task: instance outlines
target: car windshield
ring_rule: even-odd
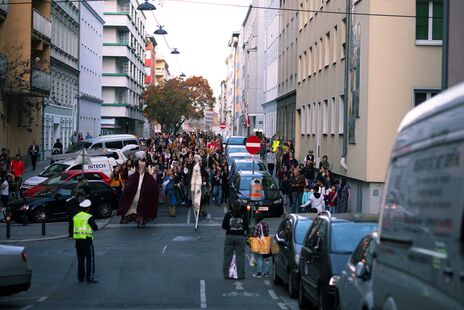
[[[46,168],[40,175],[40,176],[45,177],[50,177],[50,176],[58,174],[65,171],[69,166],[70,165],[59,163],[54,163]]]
[[[253,162],[241,162],[236,164],[236,170],[239,171],[252,171],[253,169]],[[266,169],[263,163],[259,162],[255,162],[254,165],[254,166],[255,171],[266,171]]]
[[[91,142],[85,141],[81,141],[71,146],[67,149],[66,153],[74,153],[79,151],[83,149],[84,148],[88,149],[92,144]]]
[[[306,234],[307,231],[312,223],[312,220],[308,219],[309,220],[299,220],[296,225],[295,230],[294,236],[294,240],[296,244],[303,244],[304,238]]]
[[[332,223],[331,238],[331,252],[338,254],[351,254],[354,250],[362,238],[368,234],[377,230],[377,223],[369,222],[336,222]]]
[[[69,176],[65,173],[61,173],[61,174],[54,176],[50,177],[49,179],[42,183],[42,185],[52,185],[64,180],[67,180],[65,179]]]
[[[243,145],[244,143],[244,138],[242,137],[231,137],[230,139],[229,137],[227,144],[230,145]]]
[[[254,177],[262,180],[261,181],[263,189],[268,191],[271,190],[277,190],[277,187],[275,183],[271,177],[266,177],[261,178],[257,177]],[[250,190],[251,182],[254,178],[250,176],[245,176],[247,177],[242,177],[240,181],[240,190]]]
[[[228,154],[237,153],[242,153],[247,152],[246,147],[242,145],[233,145],[235,146],[230,146],[227,150]]]

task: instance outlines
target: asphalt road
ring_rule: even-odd
[[[284,287],[275,287],[269,278],[256,279],[252,277],[254,269],[247,264],[246,279],[241,281],[225,280],[222,275],[222,268],[224,233],[220,226],[224,212],[224,207],[209,206],[207,210],[209,214],[207,219],[201,221],[199,229],[195,232],[193,228],[193,217],[186,208],[180,208],[177,218],[169,218],[166,210],[162,207],[158,218],[141,230],[132,225],[119,225],[119,218],[112,218],[110,223],[102,230],[95,233],[96,276],[101,281],[97,284],[78,284],[74,241],[66,239],[34,242],[24,242],[33,272],[32,286],[28,291],[10,297],[0,298],[0,309],[173,309],[297,309],[297,301],[289,299]],[[275,231],[281,219],[266,219],[271,227],[271,233]]]

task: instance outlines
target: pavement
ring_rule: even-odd
[[[198,309],[297,309],[297,301],[289,298],[285,287],[274,286],[269,278],[253,278],[254,268],[249,266],[249,253],[247,249],[245,279],[240,281],[224,279],[222,273],[223,247],[225,234],[221,227],[222,220],[225,211],[224,206],[209,205],[207,209],[208,217],[200,220],[199,229],[195,232],[193,225],[193,216],[189,208],[179,207],[177,217],[171,219],[165,207],[161,206],[158,218],[143,228],[138,228],[133,224],[120,225],[117,217],[111,217],[104,228],[95,233],[96,277],[100,279],[99,284],[86,284],[78,283],[76,275],[77,263],[73,240],[66,239],[50,239],[39,241],[17,241],[12,244],[25,246],[33,273],[31,289],[13,296],[0,298],[0,309]],[[270,231],[274,233],[283,218],[269,218]],[[54,223],[49,226],[50,234],[64,230],[65,223]],[[24,229],[37,230],[40,236],[40,226],[26,225]],[[24,227],[14,227],[18,232]]]

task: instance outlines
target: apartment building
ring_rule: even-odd
[[[82,0],[80,3],[80,42],[79,59],[80,63],[79,67],[80,71],[79,88],[79,107],[78,109],[79,115],[77,130],[85,135],[88,131],[92,137],[100,136],[101,130],[101,121],[103,97],[102,96],[103,38],[103,1],[88,1]]]
[[[172,77],[171,76],[168,63],[163,55],[158,55],[155,62],[155,75],[156,85],[158,85],[163,82],[168,80]]]
[[[224,80],[224,84],[222,88],[223,106],[223,120],[226,125],[224,132],[224,135],[234,135],[234,131],[237,127],[238,121],[238,116],[240,112],[239,98],[240,92],[240,88],[237,80],[240,76],[240,68],[239,63],[240,57],[238,51],[238,47],[240,32],[233,32],[228,42],[229,53],[225,61],[226,67],[226,79]]]
[[[279,41],[279,10],[280,0],[271,0],[268,4],[269,10],[265,10],[264,15],[264,48],[264,71],[263,76],[264,82],[263,89],[264,95],[263,112],[265,117],[264,122],[264,132],[265,136],[270,137],[276,132],[277,116],[278,79]]]
[[[290,139],[294,141],[295,137],[296,94],[297,66],[297,37],[299,33],[297,25],[298,21],[298,13],[296,10],[299,8],[297,0],[280,0],[280,9],[281,7],[279,22],[279,41],[278,48],[279,52],[278,65],[278,89],[276,126],[280,139]]]
[[[145,78],[144,85],[145,89],[151,86],[156,86],[156,48],[157,44],[156,40],[153,35],[149,36],[147,34],[146,38],[145,53]],[[144,111],[144,116],[143,137],[151,137],[153,131],[161,131],[161,126],[155,122],[151,121],[147,118],[147,115]],[[145,105],[143,108],[145,109]]]
[[[74,2],[51,1],[51,23],[52,27],[51,32],[52,36],[51,43],[51,91],[49,97],[45,98],[44,103],[43,130],[43,153],[47,159],[51,154],[53,145],[58,137],[61,140],[65,149],[69,146],[71,137],[74,130],[78,128],[78,111],[79,67],[79,4]]]
[[[38,0],[33,2],[17,4],[4,2],[0,5],[0,87],[2,91],[0,91],[0,148],[5,149],[12,157],[17,153],[21,154],[28,161],[27,150],[33,139],[40,144],[42,134],[43,98],[48,96],[50,92],[50,49],[52,32],[51,31],[51,2]]]
[[[352,197],[351,212],[378,212],[389,156],[398,125],[406,113],[414,107],[441,90],[441,25],[438,21],[443,2],[422,0],[410,1],[395,0],[387,1],[373,1],[361,0],[350,2],[343,0],[299,0],[299,7],[310,11],[298,15],[298,50],[296,148],[297,157],[301,160],[309,150],[314,150],[317,162],[327,154],[333,174],[347,178],[351,187]],[[355,13],[379,13],[409,16],[398,18]],[[348,15],[332,14],[327,12],[347,12],[352,12]]]
[[[143,136],[143,126],[144,122],[142,113],[145,70],[144,58],[145,52],[145,17],[144,12],[136,9],[140,3],[136,0],[104,0],[104,9],[103,56],[103,73],[102,92],[103,96],[102,113],[102,133],[106,134],[119,133],[133,133],[139,136]]]

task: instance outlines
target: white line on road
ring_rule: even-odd
[[[205,280],[200,280],[200,294],[201,308],[203,309],[207,308],[206,297],[206,291],[205,284]]]
[[[283,310],[284,310],[288,309],[287,305],[284,303],[278,303],[278,306]]]
[[[274,291],[275,290],[269,289],[268,292],[271,297],[273,300],[277,300],[279,299],[278,297]]]
[[[264,284],[267,286],[270,286],[270,281],[268,280],[264,280]]]
[[[46,297],[42,297],[36,301],[40,302],[43,302],[49,298],[45,296]]]
[[[28,300],[32,299],[35,300],[40,299],[45,297],[15,297],[13,298],[1,298],[0,301],[5,302],[5,301],[10,302],[15,301]]]
[[[188,210],[187,219],[186,223],[189,224],[190,224],[191,214],[191,210],[193,209],[189,208]]]
[[[27,306],[26,306],[22,308],[19,309],[21,310],[27,310],[32,308],[33,306],[34,305],[29,305]]]
[[[168,246],[166,244],[163,249],[162,254],[164,255],[166,251]]]
[[[192,227],[194,226],[193,222],[192,224],[180,223],[160,223],[158,224],[148,224],[143,227],[146,228],[157,228],[178,227]],[[108,227],[106,228],[125,228],[134,229],[136,226],[124,224],[110,224],[106,226]],[[206,224],[201,224],[202,227],[221,227],[222,223],[204,223]],[[25,240],[21,240],[21,242],[23,241]]]

